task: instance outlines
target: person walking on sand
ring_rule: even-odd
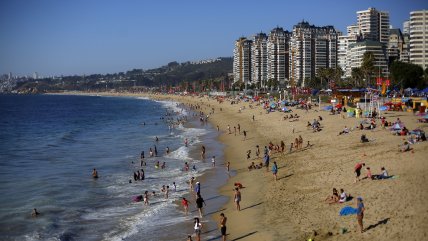
[[[240,204],[241,198],[241,194],[238,187],[235,188],[234,200],[236,205],[236,208],[239,212],[240,210]]]
[[[200,194],[197,194],[197,198],[195,202],[196,202],[196,206],[199,212],[200,219],[201,218],[203,217],[203,210],[202,210],[204,203],[206,206],[206,204]]]
[[[227,171],[228,173],[230,170],[230,161],[228,161],[226,165]]]
[[[247,132],[246,130],[243,131],[244,137],[244,142],[246,140]]]
[[[225,217],[224,213],[221,213],[220,216],[220,229],[222,237],[222,240],[225,241],[226,241],[226,227],[227,217]]]
[[[237,125],[238,133],[240,136],[240,130],[241,128],[239,123]]]
[[[364,232],[363,223],[364,213],[365,209],[362,197],[358,197],[357,200],[357,216],[358,224],[360,228],[360,232],[362,233]]]
[[[264,156],[264,163],[266,168],[266,172],[270,171],[269,170],[269,164],[270,158],[268,154],[266,153]]]
[[[202,224],[199,219],[200,218],[195,217],[194,220],[194,229],[196,237],[196,240],[199,241],[201,240],[201,232]]]
[[[231,130],[230,125],[227,125],[228,133],[231,134]]]
[[[276,161],[275,160],[272,167],[272,171],[274,178],[274,180],[277,181],[277,173],[278,169]]]

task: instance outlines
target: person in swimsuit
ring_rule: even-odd
[[[190,202],[185,198],[183,196],[182,200],[182,204],[184,208],[185,213],[187,216],[188,212],[188,207]]]
[[[236,188],[235,189],[234,200],[236,204],[236,208],[239,212],[240,210],[240,204],[241,198],[241,194],[238,187]]]
[[[97,177],[98,179],[98,173],[96,169],[94,168],[92,173],[92,177],[96,179]]]
[[[360,228],[360,232],[362,233],[364,232],[363,223],[364,213],[365,209],[363,201],[364,200],[360,197],[358,197],[357,200],[357,218],[358,224]]]
[[[206,206],[206,204],[200,194],[197,195],[196,204],[197,208],[199,212],[200,218],[204,217],[203,216],[203,210],[202,210],[204,203]]]
[[[277,175],[278,169],[276,161],[274,161],[274,163],[272,167],[272,173],[274,177],[274,180],[277,181]]]
[[[194,220],[194,229],[196,236],[196,240],[199,241],[201,240],[201,236],[200,238],[202,225],[200,222],[199,218],[195,217]]]
[[[145,205],[149,205],[148,191],[145,191],[144,196],[143,198],[144,202]]]
[[[223,241],[226,241],[226,225],[227,219],[224,214],[225,213],[221,213],[220,216],[220,227],[222,238]]]
[[[365,167],[365,163],[357,163],[354,169],[355,175],[356,173],[356,177],[355,184],[358,181],[360,181],[361,170],[364,165]]]

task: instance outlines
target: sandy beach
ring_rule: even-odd
[[[392,135],[389,129],[382,129],[378,120],[378,127],[373,130],[360,130],[355,128],[361,119],[351,118],[344,118],[340,115],[331,115],[325,111],[318,111],[318,106],[308,112],[294,108],[292,113],[301,116],[297,121],[283,120],[284,113],[278,112],[269,113],[253,103],[254,108],[250,108],[250,102],[242,102],[232,105],[227,101],[220,103],[213,99],[194,97],[151,95],[155,99],[171,99],[188,104],[199,104],[207,115],[214,108],[209,118],[213,125],[220,128],[220,141],[225,144],[225,159],[231,163],[231,169],[237,172],[221,190],[222,194],[230,198],[226,206],[222,209],[228,219],[228,240],[311,240],[423,240],[427,239],[428,221],[428,193],[425,187],[428,183],[426,175],[428,171],[427,155],[428,151],[428,142],[421,142],[411,145],[412,151],[401,153],[398,147],[408,137]],[[278,181],[274,180],[272,173],[264,168],[249,171],[247,168],[251,162],[260,163],[262,158],[256,158],[256,145],[260,145],[261,157],[264,148],[270,141],[276,145],[283,141],[286,147],[283,153],[273,151],[270,162],[278,162]],[[418,116],[408,112],[382,112],[387,120],[394,122],[398,117],[410,131],[419,127],[426,132],[428,124],[417,123]],[[366,164],[362,171],[362,177],[366,176],[366,167],[370,167],[373,174],[379,174],[384,166],[394,178],[383,180],[362,180],[355,183],[354,167],[359,161]],[[364,220],[365,233],[359,233],[356,215],[340,216],[339,211],[346,206],[356,207],[356,200],[360,195],[363,199],[365,207]],[[324,201],[332,192],[332,188],[343,189],[355,198],[344,203],[329,204]],[[233,189],[236,182],[243,184],[242,193],[241,211],[237,211],[233,202]],[[322,131],[314,133],[306,123],[321,116]],[[290,143],[300,136],[303,138],[303,148],[289,152]],[[360,143],[360,135],[365,133],[370,142]],[[241,125],[241,133],[235,136],[233,126]],[[337,135],[346,126],[351,129],[349,134]],[[251,150],[251,159],[247,160],[247,150]],[[231,126],[232,134],[228,134],[227,125]],[[247,131],[247,137],[244,141],[243,130]],[[308,140],[312,146],[306,148]]]

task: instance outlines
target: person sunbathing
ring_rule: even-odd
[[[338,192],[336,188],[333,188],[333,193],[332,195],[327,197],[325,200],[325,202],[329,203],[330,204],[335,203],[339,201],[339,197]]]
[[[338,202],[341,203],[343,203],[347,201],[350,196],[350,195],[347,194],[344,190],[345,189],[340,189],[341,195],[340,193],[340,198]]]
[[[342,130],[344,131],[339,132],[339,135],[345,134],[349,133],[349,129],[345,126],[346,127]]]
[[[377,175],[373,175],[373,179],[375,180],[379,180],[391,178],[393,176],[389,176],[388,172],[387,171],[383,166],[381,169],[381,174]]]
[[[248,165],[248,170],[250,171],[254,169],[256,169],[256,167],[253,161],[249,167]]]
[[[411,150],[410,145],[406,140],[402,146],[401,144],[400,151],[402,152],[406,152]]]
[[[365,134],[363,134],[362,136],[361,134],[361,139],[360,140],[362,143],[369,142],[369,141]]]

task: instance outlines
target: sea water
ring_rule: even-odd
[[[207,173],[202,186],[202,194],[210,207],[205,211],[214,214],[226,200],[215,191],[227,178],[225,172],[211,167],[210,161],[199,160],[197,153],[202,143],[207,146],[207,155],[216,155],[217,162],[222,163],[222,147],[215,139],[217,134],[211,127],[193,120],[194,114],[171,101],[157,102],[142,98],[50,95],[21,96],[15,95],[1,95],[0,103],[0,240],[184,240],[192,231],[192,217],[197,214],[195,208],[191,208],[192,213],[187,216],[182,212],[180,204],[181,197],[185,196],[194,204],[187,182],[192,176],[198,178]],[[190,124],[171,127],[165,120],[166,112],[173,113],[172,118],[188,116]],[[149,198],[150,206],[131,201],[134,196],[143,194],[146,190],[150,192],[155,191],[157,195]],[[210,227],[203,236],[216,238],[215,227],[212,221],[204,220]],[[143,168],[145,172],[145,181],[134,181],[133,173]],[[170,185],[170,196],[167,200],[160,191],[162,185]],[[184,161],[196,166],[196,171],[183,171]],[[149,147],[158,149],[158,157],[149,158]],[[140,152],[145,151],[146,166],[140,167]],[[155,161],[166,162],[166,169],[155,168]],[[90,175],[94,167],[98,170],[99,178],[94,180]],[[32,208],[36,208],[41,214],[36,218],[31,217]],[[184,147],[184,141],[187,137],[190,146]],[[172,151],[168,154],[164,151],[167,147]],[[173,181],[178,187],[174,192]]]

